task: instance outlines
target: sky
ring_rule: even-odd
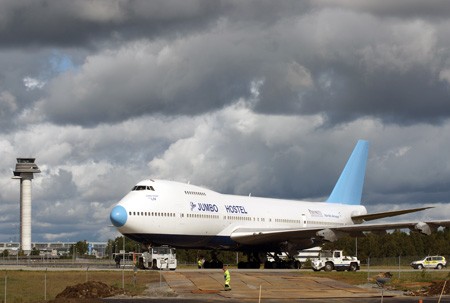
[[[326,201],[358,138],[371,142],[362,202],[370,212],[427,206],[436,208],[408,216],[413,219],[449,219],[450,207],[450,6],[448,1],[397,0],[387,1],[341,0],[293,1],[133,0],[0,0],[0,241],[20,241],[19,181],[11,179],[17,157],[33,157],[42,172],[35,175],[32,185],[32,242],[106,241],[119,235],[108,220],[111,209],[137,182],[146,178],[167,179],[199,185],[222,193],[315,201]]]

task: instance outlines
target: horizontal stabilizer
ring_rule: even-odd
[[[394,211],[376,213],[368,214],[364,215],[352,216],[352,219],[355,224],[357,224],[361,223],[365,221],[369,221],[384,218],[396,216],[404,214],[416,212],[432,208],[434,207],[422,207],[424,208],[419,208],[409,209]]]

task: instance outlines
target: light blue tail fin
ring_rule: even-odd
[[[336,184],[332,192],[327,201],[330,203],[338,203],[356,205],[361,204],[361,198],[364,181],[366,165],[368,154],[368,141],[363,140],[359,140],[356,145],[349,159]]]

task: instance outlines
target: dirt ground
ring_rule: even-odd
[[[88,281],[88,282],[71,286],[66,287],[62,292],[57,295],[55,299],[49,302],[55,303],[70,302],[103,302],[98,298],[104,298],[119,295],[126,295],[122,289],[110,286],[104,283],[96,281]]]
[[[417,296],[437,296],[442,295],[440,294],[446,295],[450,294],[450,281],[435,281],[437,282],[432,282],[430,285],[426,286],[421,289],[417,291],[412,292],[409,294],[408,292],[408,295]]]

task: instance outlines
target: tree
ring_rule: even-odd
[[[39,256],[40,254],[40,250],[36,249],[36,247],[33,247],[30,253],[30,255],[35,256]]]
[[[75,244],[71,246],[71,252],[81,256],[86,254],[88,250],[88,244],[85,239],[84,241],[79,241]]]
[[[116,237],[114,240],[110,239],[108,241],[106,251],[111,254],[114,253],[118,253],[124,249],[124,238],[125,237],[121,236],[120,237]],[[144,249],[142,249],[142,245],[140,243],[130,239],[126,238],[125,239],[125,252],[140,252]]]

